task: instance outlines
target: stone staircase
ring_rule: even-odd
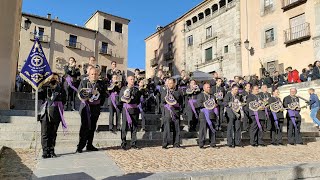
[[[38,126],[35,120],[33,111],[23,110],[12,110],[10,111],[0,111],[0,144],[14,148],[34,148],[36,143],[36,133],[37,135],[38,147],[40,147],[40,122]],[[78,142],[80,125],[80,117],[78,112],[73,112],[67,111],[64,116],[68,125],[68,133],[64,134],[60,125],[58,132],[57,143],[57,147],[72,147],[76,148]],[[146,114],[146,132],[137,132],[138,145],[143,146],[150,146],[161,145],[162,138],[162,134],[160,131],[161,120],[159,115],[150,114]],[[114,132],[107,131],[108,127],[108,120],[109,112],[102,112],[99,118],[97,130],[95,134],[94,143],[97,147],[102,147],[119,146],[121,143],[121,132]],[[320,141],[320,133],[316,127],[314,127],[312,123],[307,123],[303,122],[301,130],[305,142]],[[187,146],[197,145],[198,132],[185,132],[187,122],[185,120],[181,120],[181,144]],[[220,144],[226,144],[226,126],[224,123],[223,127],[223,131],[217,133],[217,142]],[[248,145],[249,139],[249,133],[243,131],[242,135],[243,143]],[[264,133],[264,138],[268,142],[270,138],[270,132]],[[287,140],[286,126],[283,127],[284,133],[283,131],[284,140]],[[130,140],[130,132],[128,132],[128,140]],[[37,127],[38,129],[38,133],[35,132]],[[139,124],[139,130],[141,127]]]

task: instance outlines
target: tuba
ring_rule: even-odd
[[[190,87],[186,89],[186,94],[193,94],[195,92],[200,92],[200,89],[198,85],[193,86],[191,89]]]
[[[271,111],[275,113],[279,113],[277,112],[285,110],[284,109],[283,104],[279,101],[278,101],[271,103],[270,106],[269,105]]]
[[[173,95],[168,91],[170,90],[167,90],[167,93],[165,97],[164,98],[167,104],[172,105],[172,106],[177,104],[177,102]]]
[[[132,99],[131,92],[132,90],[128,87],[127,87],[124,92],[122,98],[121,96],[121,101],[125,102],[126,103],[130,103],[131,99]]]

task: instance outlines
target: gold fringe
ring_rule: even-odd
[[[50,81],[51,77],[53,76],[52,74],[42,81],[38,86],[38,87],[28,78],[23,74],[20,72],[20,77],[30,84],[35,90],[39,90],[43,85],[44,84]]]

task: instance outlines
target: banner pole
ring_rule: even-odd
[[[35,115],[36,123],[35,138],[35,159],[37,159],[37,152],[38,136],[38,122],[39,124],[38,117],[38,89],[36,89],[35,94]]]

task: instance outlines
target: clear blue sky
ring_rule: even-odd
[[[86,20],[97,10],[100,10],[115,15],[130,19],[131,21],[129,25],[129,44],[128,67],[132,67],[145,68],[145,46],[144,39],[155,31],[157,25],[164,26],[176,19],[203,0],[23,0],[23,6],[22,11],[28,13],[44,16],[48,13],[52,13],[52,17],[58,16],[60,20],[66,22],[83,26]]]

